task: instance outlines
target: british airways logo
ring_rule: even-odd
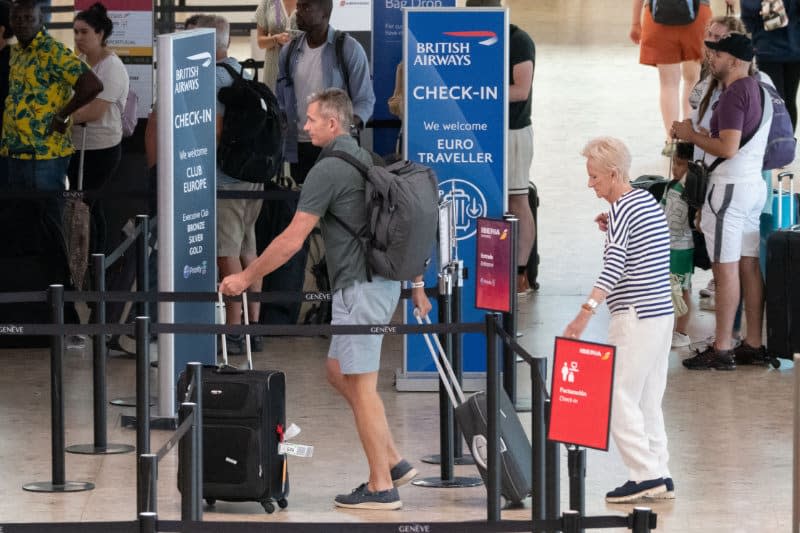
[[[485,46],[492,46],[498,42],[498,38],[496,32],[485,30],[476,30],[472,31],[456,31],[444,32],[445,35],[455,37],[473,39],[479,39],[478,44]]]

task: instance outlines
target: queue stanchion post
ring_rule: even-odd
[[[554,441],[546,440],[545,449],[545,503],[546,515],[548,519],[556,519],[561,515],[560,508],[560,444]],[[549,423],[550,403],[550,399],[545,399],[545,429]]]
[[[499,443],[500,439],[499,418],[499,396],[501,392],[499,360],[501,352],[498,348],[499,338],[497,331],[500,315],[496,313],[487,313],[486,318],[487,366],[487,390],[486,394],[488,423],[487,432],[487,459],[486,463],[487,475],[487,521],[499,521],[501,505],[501,464]]]
[[[577,511],[583,516],[585,513],[585,487],[586,465],[586,450],[575,446],[568,446],[568,453],[569,496],[569,503],[570,509]]]
[[[462,297],[465,274],[463,266],[463,261],[456,259],[453,263],[454,281],[451,301],[452,315],[452,323],[459,324],[462,320]],[[459,384],[463,387],[463,334],[457,333],[453,335],[453,356],[452,363],[453,371]],[[454,428],[454,465],[474,465],[475,461],[471,454],[464,454],[463,447],[463,433],[460,428],[457,419]]]
[[[202,509],[202,493],[203,479],[202,464],[203,450],[202,429],[203,425],[202,402],[202,396],[203,392],[202,383],[202,363],[196,362],[190,362],[187,366],[187,375],[189,382],[195,384],[194,393],[190,401],[195,404],[195,412],[194,416],[195,420],[192,430],[192,437],[194,440],[194,452],[192,468],[194,472],[193,478],[194,482],[193,492],[194,510],[193,520],[198,521],[202,521],[203,512]]]
[[[138,292],[146,293],[150,290],[149,276],[148,253],[149,245],[149,215],[136,215],[137,224],[141,229],[136,245],[137,247],[137,271],[136,276]],[[138,311],[138,316],[150,316],[149,309],[149,304],[146,299],[142,299],[137,305]]]
[[[157,514],[153,512],[141,512],[138,514],[139,522],[139,533],[157,533]]]
[[[135,318],[136,348],[137,353],[136,364],[136,419],[137,441],[137,454],[148,454],[150,450],[150,406],[149,402],[150,392],[149,373],[150,365],[149,342],[150,330],[149,317],[139,316]]]
[[[577,533],[582,530],[580,528],[580,521],[582,514],[574,510],[569,510],[564,512],[562,516],[563,529],[563,533]]]
[[[64,351],[64,333],[52,335],[50,355],[51,370],[50,374],[51,414],[51,481],[35,482],[23,485],[23,491],[57,493],[64,492],[79,492],[93,489],[95,485],[89,482],[66,481],[65,468],[64,423],[63,365]],[[50,307],[52,323],[59,326],[64,326],[64,285],[50,285],[48,292],[48,303]]]
[[[516,279],[519,218],[507,212],[502,218],[511,225],[511,251],[509,259],[511,264],[511,274],[509,282],[510,298],[511,305],[509,313],[503,313],[503,329],[509,334],[512,339],[516,339],[517,327],[517,315],[516,311],[518,302],[517,286]],[[512,404],[516,407],[517,403],[516,368],[516,355],[509,343],[503,343],[502,354],[502,366],[503,386]]]
[[[634,507],[632,514],[632,526],[631,528],[633,533],[650,533],[656,524],[656,517],[650,508],[640,507]]]
[[[137,466],[137,515],[146,512],[157,513],[157,490],[158,468],[158,456],[155,454],[146,453],[138,455]]]
[[[546,488],[545,478],[546,470],[546,452],[545,396],[546,392],[543,387],[543,381],[546,374],[546,367],[547,363],[545,358],[535,358],[530,368],[531,376],[531,406],[532,434],[532,469],[531,510],[533,523],[544,520],[545,516]]]
[[[179,448],[179,467],[182,473],[180,477],[181,487],[181,521],[198,521],[197,477],[199,473],[200,461],[196,447],[197,415],[198,411],[196,403],[190,402],[183,402],[179,409],[180,423],[191,417],[190,429],[184,436],[184,445]]]
[[[460,488],[473,487],[482,484],[481,478],[455,476],[453,467],[454,463],[454,444],[455,424],[454,407],[442,382],[443,377],[439,375],[440,436],[440,454],[423,457],[422,461],[429,464],[440,464],[440,476],[412,480],[412,484],[416,486],[438,488]],[[440,273],[438,308],[440,322],[448,325],[452,321],[450,301],[452,293],[453,278],[450,269],[446,268]],[[443,337],[444,354],[452,367],[452,349],[451,336],[448,334]]]
[[[134,450],[133,446],[125,444],[108,444],[107,439],[107,389],[106,370],[107,352],[106,337],[104,333],[96,333],[93,337],[93,412],[94,440],[93,444],[85,444],[73,445],[66,448],[69,453],[94,455],[127,453]],[[105,280],[105,256],[101,254],[92,254],[94,289],[102,295],[106,289]],[[106,316],[105,299],[101,296],[95,304],[94,323],[100,325],[105,324]]]

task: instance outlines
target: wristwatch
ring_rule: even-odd
[[[582,303],[582,308],[583,308],[589,311],[594,314],[598,305],[598,302],[592,298],[589,298],[583,305]]]

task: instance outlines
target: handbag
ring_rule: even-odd
[[[726,159],[718,157],[710,166],[706,166],[704,160],[690,161],[688,167],[682,198],[691,207],[698,210],[702,208],[706,198],[709,176],[712,171],[721,163]]]
[[[760,14],[763,21],[763,26],[765,31],[771,31],[788,26],[788,18],[783,1],[784,0],[762,0]]]
[[[683,288],[679,277],[675,274],[670,274],[670,283],[671,295],[675,316],[680,317],[688,313],[688,307],[683,297]]]

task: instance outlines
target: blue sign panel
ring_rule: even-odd
[[[215,31],[203,29],[159,37],[159,200],[160,290],[176,292],[215,292],[216,282],[216,110]],[[193,360],[212,365],[216,357],[216,347],[214,335],[168,335],[173,340],[159,345],[161,415],[168,415],[165,405],[171,405],[178,374]],[[215,305],[210,302],[179,302],[161,305],[160,319],[165,322],[211,324],[215,323]]]
[[[373,25],[372,38],[374,91],[376,99],[372,118],[377,121],[394,120],[398,118],[390,113],[387,102],[394,92],[396,69],[402,58],[403,26],[402,8],[413,7],[438,8],[455,6],[455,0],[373,0]],[[373,136],[373,149],[377,154],[394,153],[399,128],[375,128]]]
[[[508,78],[507,11],[501,8],[439,10],[408,9],[406,13],[405,72],[407,105],[404,138],[407,157],[433,168],[439,177],[440,197],[454,200],[457,245],[459,257],[470,270],[475,265],[476,231],[478,217],[502,218],[506,201],[506,180],[507,82]],[[406,372],[436,372],[423,340],[418,336],[409,336],[406,347]],[[464,372],[484,372],[486,368],[485,341],[481,335],[471,334],[464,337]],[[463,282],[463,322],[483,321],[484,313],[475,307],[475,277],[471,275]],[[434,286],[436,282],[436,267],[426,274],[426,285]],[[414,322],[409,310],[407,321]]]

